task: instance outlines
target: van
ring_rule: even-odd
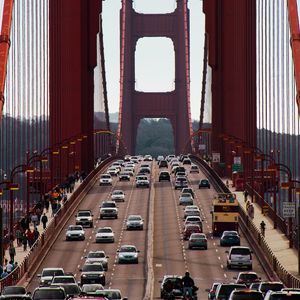
[[[252,270],[252,251],[248,248],[250,247],[240,246],[232,246],[229,251],[225,252],[228,253],[227,260],[227,268],[230,269],[235,267],[238,268],[244,268],[244,267],[250,270]]]

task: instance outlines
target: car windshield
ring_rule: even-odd
[[[103,267],[102,264],[87,264],[83,266],[82,271],[85,272],[91,272],[95,271],[97,272],[101,272],[103,271]]]
[[[120,252],[136,252],[136,251],[135,247],[125,246],[127,247],[121,247]]]
[[[248,273],[243,273],[239,275],[239,279],[246,280],[253,280],[258,279],[258,278],[257,274],[251,273],[246,274]]]
[[[92,214],[89,212],[78,212],[78,216],[89,216]]]
[[[103,286],[100,284],[84,284],[82,287],[82,291],[85,293],[93,293],[99,290],[103,290]]]
[[[235,255],[250,255],[250,250],[247,248],[232,248],[231,252],[231,256],[232,254]]]
[[[238,236],[238,233],[235,231],[224,231],[223,234],[225,236]]]
[[[4,287],[4,289],[2,293],[2,295],[14,295],[18,294],[18,295],[22,294],[26,294],[26,291],[24,287],[8,286],[6,287]]]
[[[123,195],[123,191],[115,191],[114,190],[113,195]]]
[[[82,227],[80,226],[70,226],[68,230],[71,231],[78,231],[82,230]]]
[[[101,178],[106,179],[108,179],[112,177],[109,175],[101,175]]]
[[[42,276],[52,276],[56,275],[57,276],[64,275],[64,272],[62,270],[52,269],[54,270],[47,269],[49,270],[44,270],[42,274]]]
[[[104,202],[103,204],[102,202],[102,207],[105,208],[107,207],[112,208],[116,207],[116,204],[112,202]]]
[[[260,288],[260,291],[264,292],[264,293],[268,291],[268,290],[279,291],[284,287],[283,284],[279,283],[263,283]]]
[[[50,289],[50,288],[45,290],[39,289],[35,290],[34,294],[33,295],[33,300],[48,299],[65,299],[65,292],[61,289]]]
[[[190,221],[191,222],[200,222],[201,221],[200,217],[189,217],[185,220],[188,222]]]
[[[141,217],[139,216],[130,216],[129,218],[128,216],[128,221],[140,221],[141,219]]]
[[[104,258],[105,256],[106,255],[102,252],[90,252],[87,257],[90,258]]]
[[[245,288],[245,285],[237,285],[232,284],[228,285],[222,285],[220,289],[220,291],[218,295],[219,297],[222,296],[226,296],[226,300],[228,298],[231,292],[235,289],[240,289]]]
[[[191,237],[193,239],[206,239],[206,237],[204,235],[200,234],[192,234]]]
[[[288,294],[276,294],[270,295],[270,300],[287,300],[285,299],[292,300],[296,300],[300,299],[300,297],[299,293],[295,294],[290,293]]]
[[[182,192],[181,197],[190,198],[191,196],[191,194],[189,193],[183,193]]]
[[[97,233],[111,233],[112,231],[112,229],[110,228],[99,228],[97,231]]]
[[[69,295],[76,295],[80,294],[81,291],[77,284],[64,284],[66,285],[62,285],[60,286],[64,288],[66,294]]]
[[[98,292],[97,291],[97,296],[103,296],[110,300],[121,299],[121,295],[119,291],[102,290]]]
[[[200,230],[200,229],[199,225],[197,225],[187,224],[186,226],[186,230]]]
[[[54,277],[52,283],[75,283],[75,281],[74,277],[70,277],[70,276],[68,277]]]

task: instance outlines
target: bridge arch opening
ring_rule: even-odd
[[[137,13],[146,14],[165,14],[174,12],[177,7],[177,3],[176,0],[150,0],[152,1],[146,0],[134,0],[133,4],[133,8]]]
[[[159,155],[166,155],[175,153],[174,141],[174,137],[172,125],[169,119],[165,118],[158,119],[150,118],[145,118],[140,120],[137,131],[137,136],[135,153],[143,155],[147,154],[151,154],[153,157],[157,157]]]
[[[175,54],[173,41],[169,38],[165,37],[144,37],[146,38],[141,38],[137,41],[135,55],[135,90],[142,92],[169,92],[175,90]]]

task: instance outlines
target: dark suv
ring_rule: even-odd
[[[159,168],[168,168],[168,162],[165,160],[161,160],[159,163]]]
[[[159,175],[159,182],[162,181],[170,181],[170,175],[168,171],[161,171]]]

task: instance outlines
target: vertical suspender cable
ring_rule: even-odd
[[[201,100],[200,113],[200,118],[199,125],[198,129],[201,130],[203,126],[204,112],[205,102],[206,86],[207,68],[208,61],[207,57],[208,53],[207,44],[207,35],[205,32],[204,42],[204,46],[203,63],[202,82]]]

